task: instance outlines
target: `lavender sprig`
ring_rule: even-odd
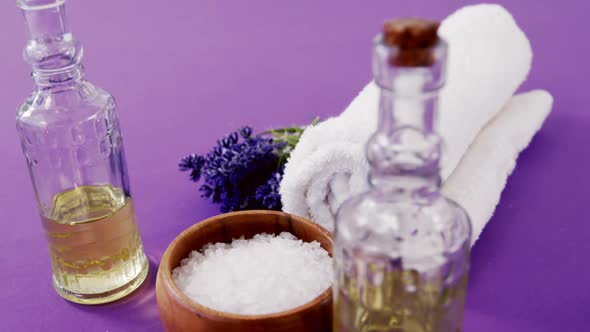
[[[219,140],[209,153],[203,156],[192,154],[181,159],[178,165],[180,170],[190,172],[190,179],[195,182],[203,181],[200,187],[201,196],[207,198],[213,202],[220,205],[220,212],[255,209],[281,210],[282,206],[279,191],[279,187],[283,173],[284,165],[290,153],[299,140],[304,128],[294,127],[272,130],[253,136],[251,127],[244,127],[231,133]],[[317,123],[317,118],[312,124]]]

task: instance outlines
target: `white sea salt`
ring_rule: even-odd
[[[194,301],[213,309],[230,313],[249,315],[273,313],[291,309],[311,301],[331,286],[333,277],[332,268],[332,259],[317,241],[303,242],[290,233],[284,232],[278,235],[259,234],[251,239],[234,239],[231,244],[224,243],[208,244],[200,251],[192,251],[189,256],[181,261],[180,266],[173,270],[172,276],[178,288]]]

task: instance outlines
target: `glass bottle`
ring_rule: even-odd
[[[345,332],[393,331],[398,332],[457,332],[461,330],[463,309],[468,276],[471,226],[468,216],[461,207],[440,194],[439,162],[441,155],[441,138],[434,133],[438,93],[444,82],[447,44],[435,34],[439,23],[417,20],[394,20],[386,24],[386,33],[378,35],[375,40],[373,62],[374,80],[380,88],[379,115],[378,129],[367,144],[367,157],[370,164],[370,190],[345,202],[338,212],[335,233],[334,331]],[[425,47],[420,41],[411,41],[424,25],[434,29],[434,41]],[[401,41],[388,35],[387,24],[397,25],[393,32],[411,40]],[[416,50],[412,45],[421,45]]]
[[[86,304],[95,304],[113,301],[132,292],[145,280],[149,265],[144,254],[131,197],[121,134],[112,95],[84,79],[84,71],[80,61],[83,53],[81,44],[71,33],[66,24],[64,0],[18,0],[28,28],[29,39],[24,52],[25,59],[32,67],[34,90],[17,111],[17,128],[31,178],[48,244],[52,267],[54,288],[63,297],[71,301]]]

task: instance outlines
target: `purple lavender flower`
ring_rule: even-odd
[[[180,160],[179,167],[180,171],[190,171],[190,178],[197,183],[203,177],[203,183],[200,189],[201,195],[220,205],[221,212],[226,212],[239,210],[264,208],[271,205],[275,209],[280,209],[280,200],[275,197],[276,203],[270,198],[273,194],[267,191],[272,187],[268,187],[264,198],[259,199],[256,194],[259,187],[268,185],[269,178],[276,173],[279,168],[279,158],[276,153],[284,147],[287,143],[274,141],[274,139],[261,136],[252,136],[252,128],[246,127],[231,133],[220,140],[206,156],[190,155]],[[278,182],[272,189],[278,197]]]
[[[181,171],[190,171],[190,179],[196,183],[203,179],[200,189],[201,196],[209,199],[214,203],[219,204],[221,212],[251,209],[260,209],[281,210],[282,206],[279,192],[279,187],[283,174],[284,164],[304,131],[306,127],[292,127],[269,130],[253,137],[251,127],[244,127],[218,140],[216,145],[205,156],[192,154],[181,159],[178,166]],[[310,125],[314,125],[320,120],[316,118]]]
[[[270,178],[264,184],[257,188],[255,195],[255,198],[260,206],[265,209],[272,210],[281,210],[282,208],[281,198],[279,193],[279,189],[280,183],[282,179],[283,173],[283,166],[281,169],[271,174]]]
[[[181,159],[178,166],[181,171],[191,171],[190,176],[192,181],[198,182],[201,176],[201,169],[205,162],[205,158],[192,154]]]

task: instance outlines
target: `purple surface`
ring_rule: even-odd
[[[101,1],[70,1],[68,13],[73,30],[85,46],[87,78],[113,93],[118,101],[134,195],[145,248],[153,266],[146,286],[128,299],[109,305],[90,307],[71,304],[60,298],[51,287],[48,255],[29,180],[14,127],[15,109],[31,89],[28,66],[20,59],[25,40],[24,25],[13,0],[0,2],[0,110],[0,147],[1,157],[0,218],[3,224],[0,245],[0,282],[2,286],[0,331],[160,331],[154,288],[156,264],[166,247],[177,234],[195,222],[216,213],[216,208],[201,200],[196,187],[175,169],[178,157],[191,152],[205,152],[219,136],[245,123],[257,129],[310,122],[316,114],[325,117],[339,113],[370,78],[371,39],[384,19],[394,16],[421,15],[443,18],[457,8],[474,1],[427,0],[333,1],[172,1]],[[526,0],[503,2],[530,37],[535,53],[534,67],[524,89],[547,88],[555,97],[554,109],[544,128],[521,157],[494,216],[473,251],[473,267],[465,317],[465,331],[585,331],[590,321],[590,269],[588,262],[590,227],[585,207],[590,195],[589,158],[587,144],[590,140],[590,95],[586,86],[590,50],[586,34],[590,31],[589,4],[583,1]]]

